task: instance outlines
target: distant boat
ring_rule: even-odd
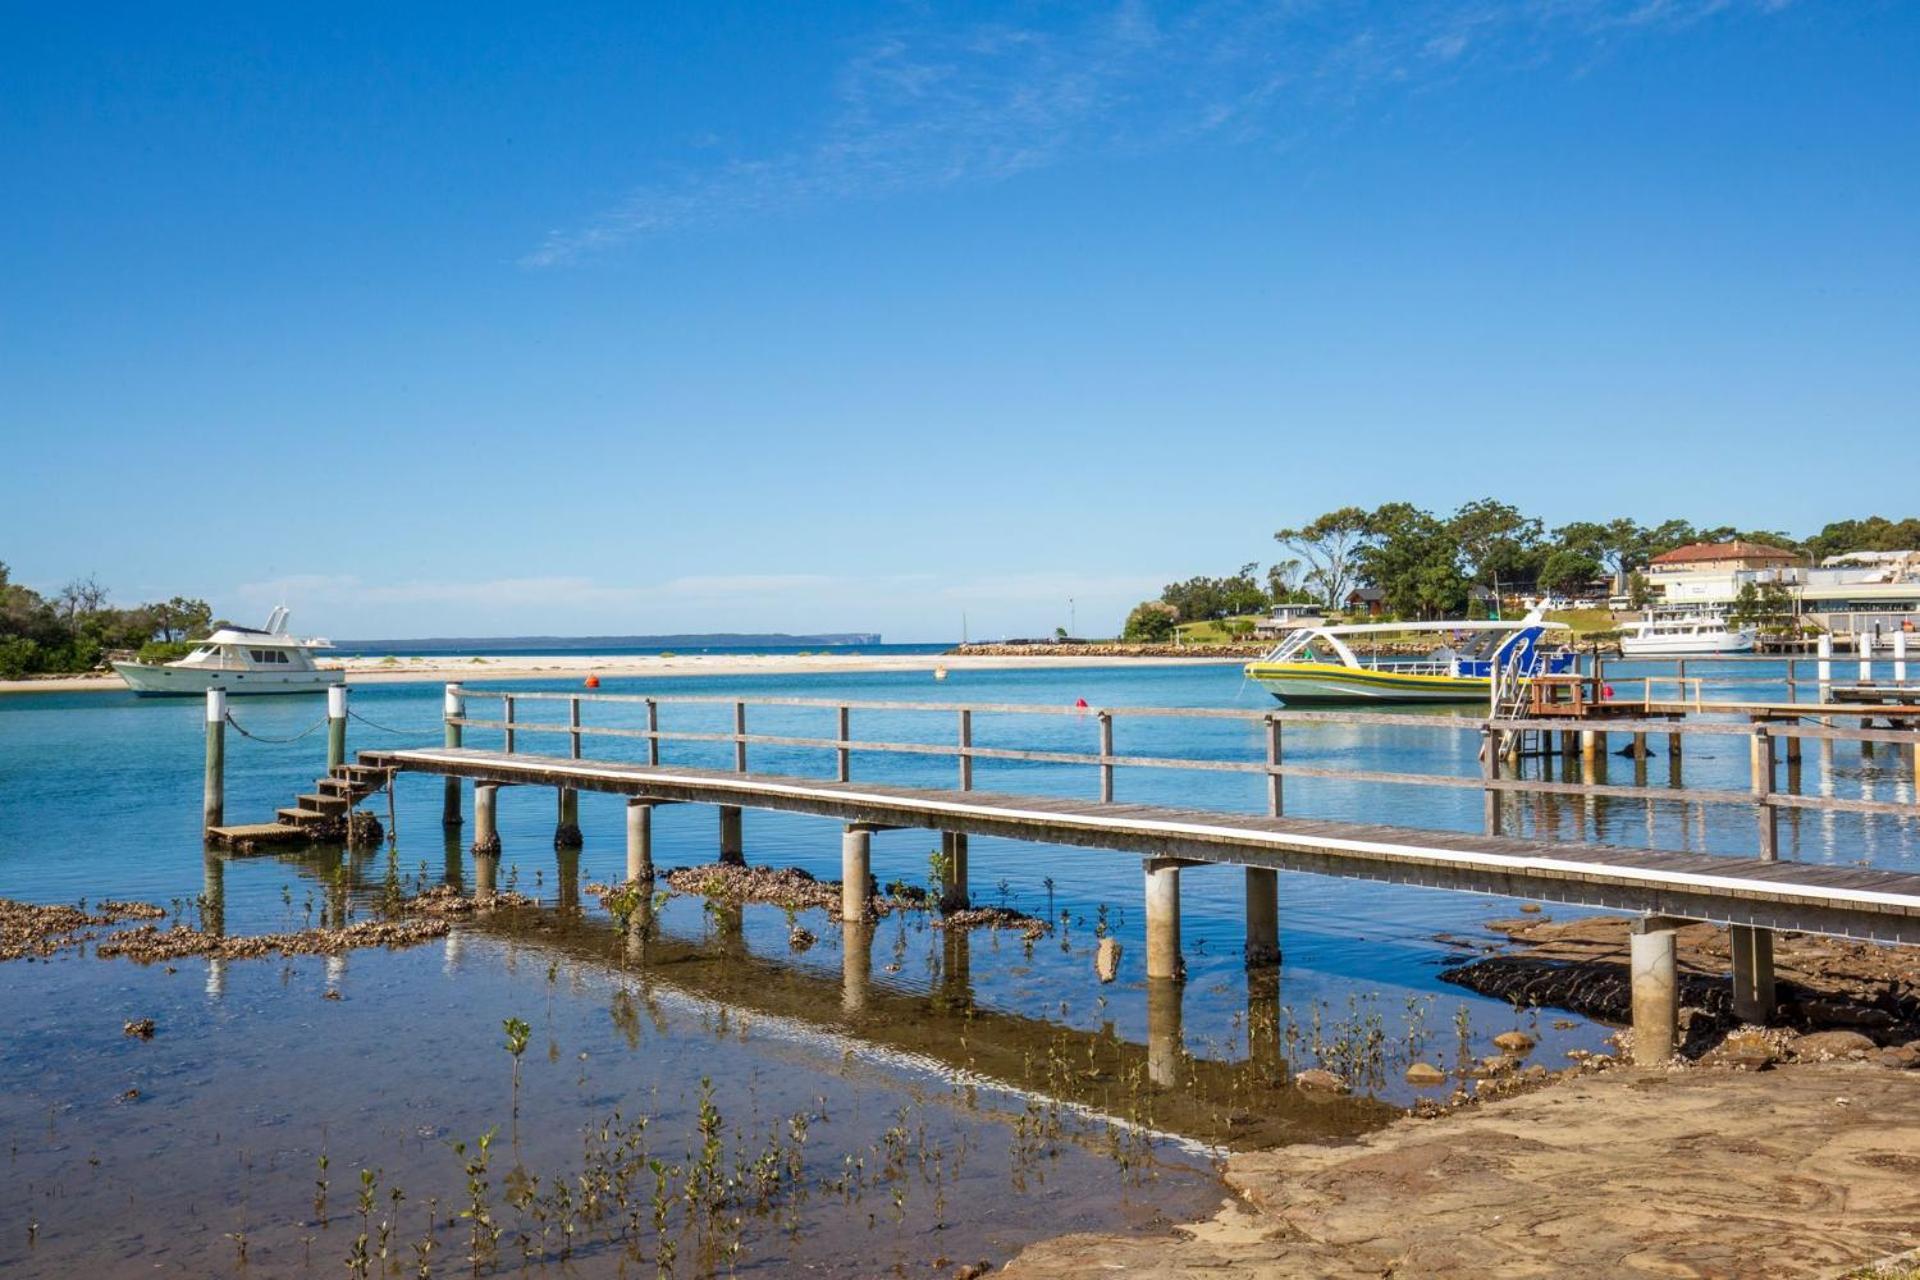
[[[138,696],[189,696],[219,687],[232,695],[317,692],[345,682],[344,670],[320,670],[312,656],[315,651],[333,648],[326,639],[292,637],[287,632],[288,609],[276,607],[263,630],[229,625],[200,641],[184,659],[164,664],[117,660],[111,664]]]
[[[1289,633],[1270,653],[1245,667],[1245,674],[1286,704],[1467,702],[1489,700],[1496,671],[1508,668],[1522,680],[1543,674],[1564,674],[1577,669],[1577,655],[1570,650],[1550,651],[1540,643],[1546,631],[1565,628],[1533,616],[1517,621],[1450,621],[1303,626]],[[1422,657],[1357,654],[1347,641],[1357,636],[1436,632],[1444,638],[1439,646]]]
[[[1735,654],[1752,652],[1756,644],[1757,629],[1753,627],[1729,627],[1725,615],[1717,612],[1655,612],[1643,621],[1624,628],[1620,645],[1622,653],[1629,657]]]

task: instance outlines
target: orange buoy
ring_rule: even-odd
[[[590,688],[598,688],[601,683],[597,675],[589,674],[583,682],[585,687]]]

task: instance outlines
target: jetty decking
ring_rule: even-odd
[[[1399,827],[1039,796],[954,791],[462,748],[362,751],[361,763],[377,768],[464,778],[486,785],[526,785],[614,793],[642,803],[698,803],[804,813],[870,829],[913,828],[1095,848],[1191,864],[1216,863],[1334,875],[1563,902],[1576,905],[1920,945],[1920,874]]]

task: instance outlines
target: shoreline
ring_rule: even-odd
[[[355,658],[344,662],[321,664],[327,669],[345,669],[349,687],[387,684],[543,680],[593,675],[608,678],[903,672],[968,671],[1039,667],[1062,669],[1141,666],[1232,665],[1238,660],[1225,655],[1023,654],[977,654],[839,655],[832,654],[704,655],[508,655],[456,657]],[[119,675],[109,672],[0,681],[0,695],[67,692],[129,691]]]

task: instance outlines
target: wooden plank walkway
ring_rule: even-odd
[[[458,748],[362,751],[364,765],[507,785],[531,785],[612,793],[654,802],[687,802],[803,813],[874,827],[921,828],[1105,849],[1148,857],[1271,868],[1562,902],[1576,905],[1898,943],[1920,944],[1920,874],[1833,865],[1547,841],[1347,822],[892,785]]]

